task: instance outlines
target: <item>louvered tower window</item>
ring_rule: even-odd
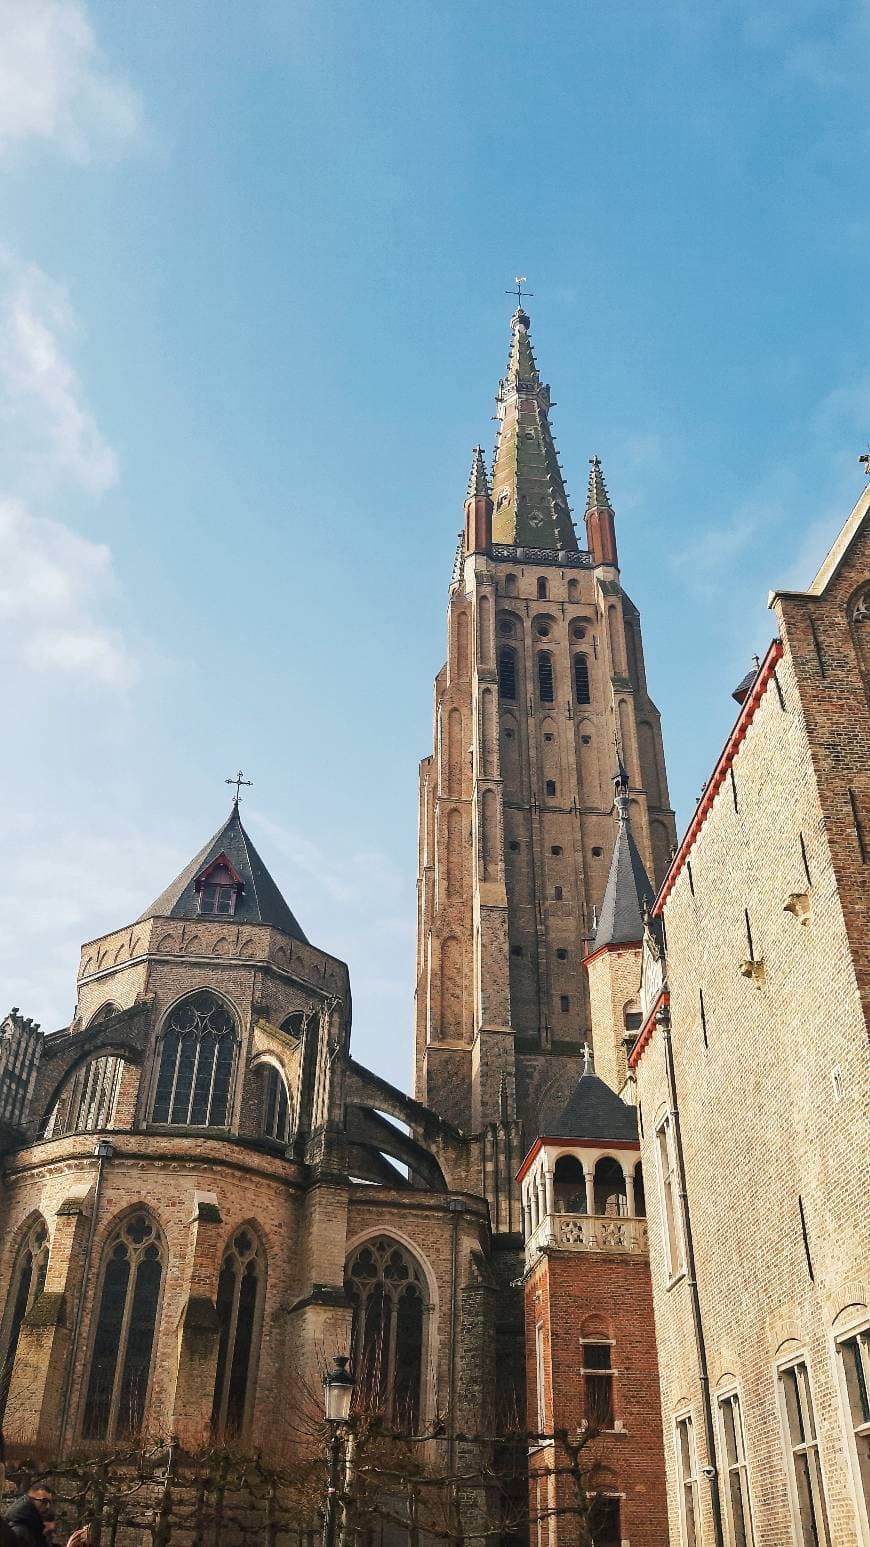
[[[552,658],[549,652],[540,652],[538,656],[538,676],[539,698],[542,703],[552,703],[554,699],[554,680]]]
[[[504,647],[499,651],[498,666],[498,675],[500,696],[504,701],[516,701],[516,655],[514,649],[510,647]]]
[[[577,653],[574,658],[575,694],[577,704],[585,705],[590,703],[590,688],[588,658],[584,653]]]

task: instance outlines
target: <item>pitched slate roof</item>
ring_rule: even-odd
[[[567,1104],[558,1118],[547,1124],[547,1137],[607,1141],[622,1140],[637,1141],[638,1133],[636,1108],[628,1105],[599,1077],[590,1071],[581,1075]]]
[[[590,943],[590,951],[594,952],[606,945],[637,943],[642,940],[644,931],[643,914],[644,900],[651,909],[655,894],[655,889],[649,879],[636,845],[626,822],[620,820],[603,901],[594,938]]]
[[[140,916],[143,920],[154,916],[200,918],[195,880],[220,854],[225,854],[241,878],[242,888],[232,917],[235,922],[267,924],[306,944],[307,939],[276,884],[242,825],[238,805],[234,803],[229,818],[214,836],[145,912]]]

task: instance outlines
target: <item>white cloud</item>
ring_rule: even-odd
[[[98,147],[112,151],[138,133],[142,113],[138,97],[125,80],[110,69],[98,45],[84,4],[77,0],[0,0],[0,156],[29,141],[42,141],[76,162],[86,162]]]
[[[117,481],[117,458],[100,433],[77,374],[64,348],[64,340],[77,336],[77,324],[65,290],[34,265],[22,264],[7,254],[0,254],[0,449],[4,480],[22,492],[43,491],[65,481],[91,495],[102,494]]]
[[[115,588],[110,549],[80,536],[61,523],[34,516],[20,501],[0,499],[0,659],[60,678],[81,677],[116,688],[127,686],[136,677],[135,665],[120,633],[98,619]]]

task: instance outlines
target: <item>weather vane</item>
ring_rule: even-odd
[[[234,805],[238,806],[240,799],[240,789],[242,786],[253,787],[253,782],[244,778],[243,772],[240,769],[236,776],[225,779],[225,783],[236,786],[236,792],[234,798]]]
[[[516,289],[508,289],[505,294],[516,295],[518,306],[521,307],[524,298],[533,298],[534,293],[522,290],[522,286],[527,283],[526,276],[516,276],[514,282]]]

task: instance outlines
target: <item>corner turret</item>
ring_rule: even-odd
[[[474,448],[465,505],[465,526],[464,549],[466,553],[488,552],[492,539],[492,523],[493,505],[482,448],[478,445]]]
[[[596,455],[590,459],[590,470],[585,517],[588,547],[596,565],[608,565],[618,569],[618,556],[615,529],[615,516],[606,485],[600,460]]]

